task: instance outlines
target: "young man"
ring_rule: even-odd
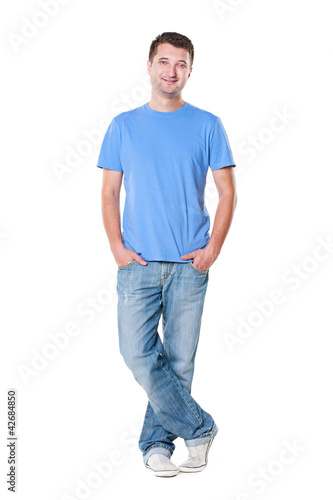
[[[233,169],[235,165],[226,133],[219,117],[184,101],[181,94],[191,74],[194,52],[192,42],[185,36],[171,31],[158,36],[151,44],[147,66],[152,88],[150,101],[135,109],[121,113],[113,118],[103,140],[97,166],[103,168],[102,213],[105,230],[117,265],[118,323],[120,352],[135,378],[146,392],[149,400],[139,443],[145,465],[158,476],[174,476],[179,472],[197,472],[205,469],[209,449],[218,429],[211,415],[202,409],[190,394],[201,321],[210,268],[218,256],[231,224],[236,202],[236,193]],[[212,234],[209,236],[210,218],[203,200],[208,166],[212,171],[219,198]],[[170,459],[175,447],[174,441],[177,437],[183,438],[188,449],[188,459],[177,468]],[[120,191],[123,178],[126,195],[123,217],[123,232],[120,223]],[[163,343],[157,330],[161,315],[163,322]]]

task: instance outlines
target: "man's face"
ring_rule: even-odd
[[[158,46],[152,65],[148,59],[147,65],[147,69],[151,79],[151,83],[153,90],[161,96],[173,98],[178,97],[185,86],[192,70],[190,67],[190,60],[188,51],[183,48],[178,48],[168,43],[163,43]]]

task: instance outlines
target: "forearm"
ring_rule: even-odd
[[[102,194],[102,214],[103,222],[106,234],[109,241],[109,244],[112,252],[118,248],[123,246],[123,242],[121,232],[120,207],[119,198],[112,195]]]
[[[220,197],[219,202],[217,207],[212,231],[211,236],[206,248],[208,248],[213,254],[216,259],[220,252],[231,225],[235,208],[237,203],[237,197],[235,191],[231,191],[226,193],[225,193]]]

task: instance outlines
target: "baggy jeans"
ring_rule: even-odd
[[[123,266],[118,267],[117,279],[119,348],[126,364],[136,380],[145,391],[149,399],[139,443],[145,465],[152,454],[157,453],[170,457],[175,449],[174,440],[179,437],[184,439],[186,446],[194,446],[206,443],[217,433],[218,429],[211,415],[202,409],[190,394],[204,302],[209,278],[209,271],[201,271],[190,262],[147,261],[147,265],[142,265],[134,260]],[[163,343],[158,332],[158,325],[162,314]]]

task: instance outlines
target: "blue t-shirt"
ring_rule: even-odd
[[[124,189],[126,194],[122,225],[122,237],[124,246],[134,251],[146,261],[190,262],[194,259],[183,260],[180,256],[207,247],[209,239],[210,218],[205,205],[204,196],[208,167],[214,170],[235,164],[227,136],[220,118],[187,102],[180,109],[170,112],[162,112],[153,110],[146,104],[129,111],[123,112],[113,118],[106,132],[101,148],[97,164],[98,167],[123,172]]]

